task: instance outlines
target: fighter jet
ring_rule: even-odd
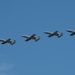
[[[36,37],[36,34],[34,34],[30,36],[26,35],[22,35],[22,37],[27,38],[25,41],[27,41],[32,40],[32,39],[36,41],[40,40],[40,36]]]
[[[75,35],[75,31],[70,29],[66,30],[66,31],[71,33],[70,36],[71,36]]]
[[[4,44],[9,43],[12,45],[16,43],[16,40],[12,41],[9,37],[7,40],[1,39],[0,38],[0,42],[3,42],[0,44]]]
[[[57,36],[59,38],[64,35],[62,34],[64,33],[58,34],[58,31],[52,32],[46,31],[43,33],[48,34],[48,37]]]

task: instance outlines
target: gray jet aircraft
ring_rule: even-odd
[[[66,30],[66,31],[71,33],[70,36],[71,36],[75,35],[75,31],[70,29]]]
[[[64,35],[62,34],[64,33],[58,34],[58,31],[52,32],[46,31],[43,33],[48,34],[48,37],[57,36],[59,38]]]
[[[22,35],[22,37],[27,38],[25,41],[27,41],[32,40],[32,39],[36,41],[40,40],[40,36],[36,37],[36,34],[34,34],[30,36],[26,35]]]
[[[12,41],[9,37],[7,40],[1,39],[0,38],[0,42],[3,42],[0,44],[4,44],[9,43],[12,45],[16,43],[16,40]]]

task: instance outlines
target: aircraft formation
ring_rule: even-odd
[[[31,36],[25,35],[23,35],[21,36],[27,39],[25,40],[26,42],[32,40],[34,40],[36,43],[39,39],[40,41],[40,36],[36,37],[36,34],[32,34]],[[55,37],[59,38],[63,36],[63,33],[59,33],[61,34],[57,33],[60,31],[48,32],[50,31],[46,31],[43,33],[48,35],[48,37],[57,36]],[[16,40],[13,40],[12,42],[11,38],[6,39],[8,40],[0,39],[1,44],[3,44],[10,43],[8,44],[12,45],[16,43]],[[69,30],[65,30],[70,33],[70,36],[74,36],[75,35],[75,31],[70,29],[67,29]]]

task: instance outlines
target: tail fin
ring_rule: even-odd
[[[10,44],[12,45],[16,43],[16,40],[15,40]]]
[[[63,37],[63,33],[62,33],[58,36],[59,39],[62,35]]]
[[[40,40],[40,36],[38,36],[38,38],[34,41],[36,41]]]

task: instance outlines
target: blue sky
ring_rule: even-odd
[[[71,29],[75,30],[75,1],[73,0],[61,0],[63,1],[57,0],[0,0],[0,38],[3,39],[7,39],[10,37],[13,41],[14,39],[17,41],[16,44],[12,45],[6,44],[4,45],[0,44],[0,75],[75,75],[75,45],[74,47],[75,41],[75,36],[71,37],[70,38],[69,33],[66,32],[66,29]],[[21,37],[23,34],[30,35],[31,35],[36,32],[37,36],[41,36],[41,39],[37,42],[35,42],[32,40],[28,42],[25,42],[25,39]],[[42,32],[46,31],[50,31],[52,32],[57,30],[60,31],[59,33],[63,32],[64,35],[60,39],[56,37],[49,38]]]

